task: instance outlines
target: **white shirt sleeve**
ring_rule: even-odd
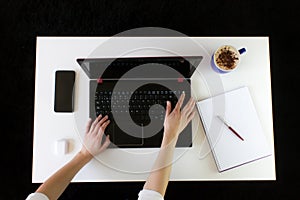
[[[28,200],[49,200],[49,199],[45,194],[41,193],[32,193],[25,199]]]
[[[138,200],[164,200],[162,195],[159,193],[153,190],[150,190],[144,189],[140,191],[138,195]],[[45,194],[39,193],[32,193],[25,199],[28,200],[49,200],[49,199]]]
[[[138,195],[138,197],[139,195],[138,200],[164,200],[163,196],[160,193],[153,190],[150,190],[144,189],[140,191]]]

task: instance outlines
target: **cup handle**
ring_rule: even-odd
[[[238,50],[240,54],[241,55],[246,52],[246,48],[242,48]]]

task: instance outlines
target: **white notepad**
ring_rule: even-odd
[[[269,144],[267,142],[259,119],[249,91],[247,87],[243,87],[203,100],[199,101],[196,103],[205,132],[219,172],[234,168],[242,165],[271,155]],[[243,141],[238,137],[217,117],[218,115],[224,118],[227,123],[245,140]]]

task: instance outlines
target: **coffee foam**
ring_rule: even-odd
[[[221,47],[215,52],[214,59],[215,64],[220,68],[224,70],[233,70],[237,65],[239,61],[239,54],[235,48],[231,46],[227,45],[225,45]]]

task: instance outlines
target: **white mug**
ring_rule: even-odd
[[[212,66],[215,71],[219,73],[226,73],[234,71],[238,66],[239,64],[241,55],[245,53],[246,51],[246,49],[245,48],[237,49],[233,46],[229,45],[222,45],[215,51],[212,57]]]

